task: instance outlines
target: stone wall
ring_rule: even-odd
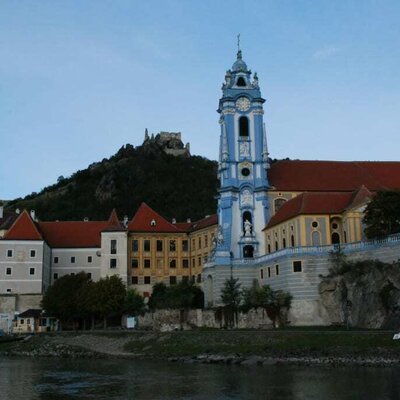
[[[160,310],[140,316],[138,320],[139,329],[149,329],[158,331],[187,330],[195,328],[224,328],[226,324],[223,317],[219,317],[218,312],[211,310],[201,310],[201,309],[185,311],[171,309],[167,310]],[[238,313],[234,328],[241,329],[263,329],[272,328],[272,323],[264,311],[260,310],[251,310],[247,313]]]

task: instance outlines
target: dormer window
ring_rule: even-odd
[[[245,87],[246,85],[245,79],[243,77],[239,77],[237,80],[236,85],[240,87]]]
[[[150,223],[152,227],[153,226],[156,226],[156,222],[155,219],[152,219]]]

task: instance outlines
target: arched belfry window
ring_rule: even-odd
[[[243,116],[239,118],[239,135],[243,137],[248,137],[249,135],[249,122],[247,117]]]
[[[236,85],[237,83],[237,86],[241,87],[245,87],[246,85],[245,79],[243,77],[239,77],[237,80]]]

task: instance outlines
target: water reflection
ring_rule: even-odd
[[[80,360],[76,361],[59,359],[0,359],[0,399],[8,400],[21,399],[63,400],[78,399],[128,399],[147,400],[192,399],[196,400],[211,399],[225,400],[232,399],[272,399],[276,400],[349,399],[400,399],[400,369],[396,367],[386,368],[312,367],[287,366],[251,367],[186,364],[124,360]]]

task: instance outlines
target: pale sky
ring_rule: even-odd
[[[10,199],[31,193],[56,182],[58,176],[65,176],[113,154],[124,144],[141,145],[146,127],[152,133],[181,130],[184,142],[191,142],[191,153],[217,159],[219,130],[217,108],[225,72],[236,59],[236,35],[240,32],[243,58],[253,71],[257,71],[265,105],[265,116],[271,158],[350,160],[400,160],[400,1],[355,1],[285,1],[190,0],[158,1],[113,0],[15,1],[0,0],[0,199]]]

